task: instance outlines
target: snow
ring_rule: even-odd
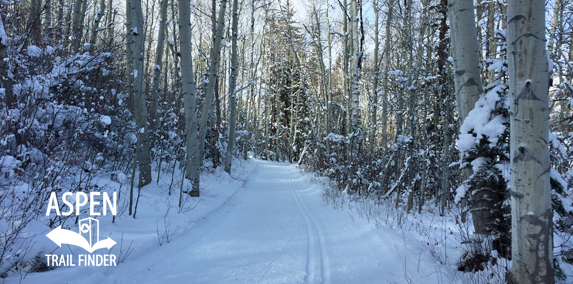
[[[322,203],[323,184],[315,182],[292,164],[252,160],[245,162],[234,161],[231,177],[220,169],[202,175],[201,198],[186,198],[185,210],[177,212],[179,194],[168,195],[167,190],[170,178],[164,177],[157,186],[154,182],[141,190],[141,197],[136,220],[124,213],[112,224],[109,216],[100,218],[100,235],[113,237],[118,243],[110,252],[118,255],[121,246],[124,254],[130,243],[133,250],[117,267],[60,267],[50,271],[25,275],[24,283],[45,283],[47,278],[53,283],[67,283],[72,279],[76,283],[329,283],[439,283],[441,274],[429,245],[420,241],[421,236],[383,224],[376,225],[355,216],[346,209],[337,210]],[[79,249],[63,246],[52,253],[58,254],[81,253]],[[16,274],[4,279],[5,283],[20,283],[20,276]],[[48,252],[58,247],[49,241],[41,246]],[[191,184],[185,183],[184,187],[189,188]]]
[[[393,76],[397,77],[405,75],[404,74],[404,72],[400,70],[391,70],[393,71],[388,71],[387,74],[389,76]]]
[[[30,57],[40,57],[42,54],[42,49],[37,46],[33,45],[31,45],[27,47],[27,52]]]
[[[172,39],[174,38],[168,38],[168,41],[171,46],[174,46],[175,44],[174,40]]]
[[[466,184],[464,183],[462,183],[456,190],[455,201],[454,199],[455,203],[459,203],[465,196],[467,192],[468,188]]]
[[[325,140],[329,140],[333,142],[340,143],[348,143],[348,139],[345,136],[333,133],[329,133],[324,139]]]
[[[0,44],[5,45],[7,44],[8,37],[5,31],[2,19],[0,17]]]
[[[498,73],[501,72],[504,66],[504,64],[506,60],[498,59],[491,59],[492,63],[488,66],[487,70],[490,71],[494,71]]]
[[[0,159],[0,172],[5,173],[11,172],[11,171],[19,166],[20,162],[20,161],[11,156],[7,155],[5,156],[1,156]]]
[[[100,117],[100,121],[106,125],[110,125],[111,123],[111,118],[108,116],[103,115]]]
[[[568,186],[566,181],[564,180],[559,172],[553,168],[551,168],[550,173],[550,177],[552,178],[561,185],[565,192],[568,188]]]
[[[46,54],[51,55],[53,54],[54,50],[55,49],[51,46],[46,46],[45,51]]]
[[[486,95],[481,95],[479,100],[475,103],[475,107],[469,112],[460,129],[460,133],[457,143],[458,148],[461,152],[465,152],[479,145],[479,141],[485,136],[493,148],[498,140],[498,136],[502,134],[506,128],[504,124],[508,121],[500,115],[496,116],[492,120],[491,116],[492,112],[495,108],[497,103],[501,100],[499,94],[507,86],[500,84],[491,89]]]

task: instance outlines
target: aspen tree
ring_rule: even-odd
[[[150,130],[153,134],[152,135],[151,143],[153,147],[155,141],[158,121],[157,113],[159,97],[160,87],[160,77],[162,73],[162,67],[165,39],[165,35],[167,16],[167,10],[168,0],[161,0],[160,13],[160,21],[155,58],[155,62],[152,85],[151,103],[149,112],[150,122]],[[163,76],[167,75],[166,73],[167,69],[163,69]]]
[[[209,81],[208,82],[199,124],[199,131],[197,155],[193,156],[194,160],[191,170],[193,171],[192,177],[193,183],[193,189],[191,195],[195,197],[199,196],[200,168],[203,158],[206,133],[207,121],[210,111],[214,96],[215,90],[216,79],[220,57],[221,41],[223,33],[225,22],[224,20],[227,0],[221,0],[217,24],[217,29],[213,44],[211,51],[211,59],[208,76]]]
[[[197,127],[196,98],[195,97],[195,79],[193,71],[193,66],[191,52],[192,49],[191,44],[190,6],[189,1],[184,0],[179,2],[179,22],[180,34],[179,38],[181,54],[181,67],[182,95],[184,100],[185,118],[185,129],[187,156],[186,157],[186,172],[187,178],[194,182],[198,178],[199,170],[199,166],[197,156],[199,156],[199,145]],[[194,197],[198,197],[200,193],[197,186],[197,190],[193,189],[189,194]]]
[[[510,162],[511,177],[510,183],[512,226],[512,269],[508,282],[521,284],[536,283],[554,283],[553,258],[553,241],[550,175],[551,164],[549,153],[549,99],[548,95],[549,79],[545,31],[545,10],[544,1],[522,0],[509,0],[507,9],[508,29],[507,35],[510,94],[511,101]]]
[[[142,34],[144,23],[141,7],[141,0],[131,0],[131,28],[130,30],[133,41],[131,53],[133,70],[130,75],[133,79],[134,116],[136,121],[137,149],[137,160],[139,168],[139,188],[143,187],[151,182],[151,154],[149,131],[147,124],[147,115],[146,98],[144,82],[145,74],[143,67],[144,38]]]
[[[231,166],[233,149],[235,142],[236,109],[236,94],[237,60],[238,55],[237,52],[238,21],[238,0],[233,0],[232,33],[232,40],[231,63],[231,74],[229,78],[229,138],[226,156],[225,165],[225,171],[231,174]]]

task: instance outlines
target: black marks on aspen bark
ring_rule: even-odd
[[[545,174],[549,174],[550,172],[551,167],[547,167],[538,177],[539,178],[543,176]]]
[[[460,76],[464,75],[466,71],[464,70],[459,70],[454,73],[459,76]]]
[[[467,80],[463,85],[463,87],[475,86],[479,86],[474,79],[475,78],[471,78]]]
[[[521,216],[522,220],[532,225],[539,227],[539,232],[536,234],[526,234],[526,240],[533,240],[529,249],[538,253],[552,249],[550,240],[545,236],[552,236],[552,217],[553,213],[551,209],[549,209],[539,216],[533,214],[529,214]],[[529,272],[531,278],[544,283],[550,283],[553,279],[553,275],[550,274],[550,268],[543,265],[545,263],[552,263],[541,258],[550,256],[544,254],[544,256],[538,256],[535,260],[534,271]],[[535,244],[534,248],[532,244]]]
[[[528,149],[522,146],[515,151],[513,161],[514,163],[519,162],[525,162],[533,160],[534,161],[540,164],[542,164],[541,162],[530,153]]]
[[[539,38],[539,37],[532,33],[525,33],[521,34],[519,37],[518,36],[516,40],[511,43],[514,44],[519,41],[523,38],[527,38],[532,37],[539,40],[543,41],[545,41]]]
[[[527,82],[525,85],[525,86],[517,98],[519,100],[540,100],[533,92],[533,91],[531,88],[531,82]]]
[[[511,190],[509,190],[510,195],[515,198],[518,199],[520,199],[524,197],[525,196],[521,193]]]
[[[509,25],[514,21],[518,21],[523,20],[527,21],[527,18],[525,16],[521,15],[516,15],[507,22],[507,25]]]
[[[515,114],[516,115],[518,114],[519,110],[518,108],[520,100],[540,101],[541,101],[534,93],[531,87],[531,82],[528,81],[520,93],[516,98],[515,103],[514,101],[516,111]]]

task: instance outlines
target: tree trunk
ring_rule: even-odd
[[[351,0],[350,5],[350,15],[351,23],[350,28],[351,40],[350,44],[351,44],[350,74],[351,78],[350,88],[351,94],[351,109],[349,110],[351,114],[351,129],[349,130],[350,140],[349,152],[351,159],[356,158],[359,141],[360,130],[359,127],[359,118],[360,114],[359,103],[360,88],[359,90],[360,66],[360,62],[361,52],[359,47],[358,28],[358,22],[359,20],[357,11],[358,9],[358,5],[356,0]],[[353,165],[356,161],[352,161]]]
[[[473,108],[479,97],[482,92],[482,88],[479,63],[479,47],[476,36],[477,32],[474,17],[473,0],[455,0],[450,3],[449,9],[450,17],[452,21],[451,30],[451,45],[454,67],[454,79],[455,93],[458,110],[459,123],[462,125],[464,120]],[[491,223],[494,216],[490,210],[472,211],[475,232],[482,235],[487,233],[487,224]],[[480,195],[471,195],[473,204],[480,204],[487,201],[480,197]],[[464,174],[466,180],[472,175],[470,168],[465,168]],[[461,218],[465,220],[465,208]],[[484,206],[476,206],[479,207],[492,207],[485,203]]]
[[[3,22],[2,14],[0,12],[0,78],[1,88],[4,88],[5,103],[7,108],[6,110],[10,109],[15,105],[16,101],[14,96],[12,87],[13,85],[12,79],[8,75],[9,71],[8,52],[7,54],[8,37],[7,37]]]
[[[160,13],[160,22],[157,43],[155,58],[155,63],[153,76],[152,89],[152,96],[150,108],[149,113],[150,121],[150,132],[152,133],[151,142],[151,147],[154,147],[157,134],[157,127],[158,119],[157,115],[160,87],[161,65],[162,67],[165,39],[165,33],[167,17],[167,10],[168,0],[161,0]],[[166,76],[166,71],[165,69],[162,76]]]
[[[231,174],[231,169],[232,155],[235,142],[236,109],[236,88],[237,66],[237,56],[238,58],[237,49],[238,23],[238,0],[233,0],[233,8],[232,31],[231,72],[229,79],[229,138],[226,156],[225,165],[225,171]]]
[[[206,133],[207,121],[213,100],[216,80],[215,79],[217,75],[220,56],[221,41],[225,24],[224,19],[227,1],[228,0],[221,0],[216,33],[211,51],[212,53],[208,77],[209,81],[207,88],[199,125],[199,155],[193,157],[197,160],[192,164],[197,165],[201,165],[203,158]],[[194,173],[192,196],[199,195],[200,169],[199,166],[191,169]]]
[[[85,2],[85,0],[75,0],[74,3],[72,22],[73,31],[72,32],[72,50],[77,52],[79,50],[82,33],[83,22],[81,21],[82,17],[81,15],[82,11],[83,2]],[[132,18],[132,15],[128,16]],[[130,13],[132,12],[128,12],[126,13]]]
[[[555,3],[553,11],[553,15],[550,33],[549,36],[550,36],[548,44],[548,50],[551,56],[552,56],[551,59],[555,57],[556,52],[554,48],[554,41],[557,41],[557,34],[556,36],[557,27],[559,22],[559,18],[560,12],[559,14],[561,4],[561,0],[555,0]]]
[[[371,117],[369,122],[370,126],[369,149],[370,153],[373,154],[376,143],[377,117],[378,91],[378,82],[380,73],[379,66],[379,9],[377,5],[377,1],[373,1],[372,4],[374,12],[375,21],[374,28],[374,67],[373,90],[371,96],[370,103],[370,107]]]
[[[509,0],[507,14],[508,24],[508,54],[509,78],[511,97],[511,139],[510,143],[511,163],[510,167],[511,175],[510,185],[512,222],[512,260],[513,264],[510,278],[507,282],[524,284],[531,283],[554,283],[553,258],[553,240],[550,178],[549,137],[549,103],[548,92],[549,82],[548,65],[545,44],[545,11],[544,2],[528,0],[523,1]]]
[[[182,88],[182,96],[184,100],[185,118],[186,150],[187,148],[186,167],[186,172],[187,178],[193,182],[198,179],[199,169],[198,159],[196,157],[200,155],[197,127],[197,120],[195,92],[195,78],[193,72],[193,66],[191,52],[192,49],[191,44],[190,6],[190,1],[180,1],[179,6],[180,43]],[[192,190],[189,194],[195,197],[199,197],[199,191],[197,186],[197,190]]]
[[[381,142],[381,146],[386,150],[388,139],[388,132],[387,128],[388,120],[387,102],[388,96],[387,86],[388,80],[388,76],[387,74],[390,62],[390,47],[391,29],[391,25],[393,17],[394,0],[389,0],[388,7],[388,13],[386,19],[385,35],[384,54],[384,63],[382,68],[383,76],[383,81],[382,86],[383,90],[382,107],[382,125]]]
[[[93,24],[90,36],[90,42],[89,40],[90,46],[90,50],[92,53],[95,49],[96,41],[97,39],[97,35],[99,31],[99,25],[100,23],[103,18],[105,11],[105,0],[100,0],[100,8],[97,12],[94,19],[94,24]]]
[[[133,39],[132,51],[131,51],[133,71],[130,75],[133,77],[134,116],[136,121],[137,141],[137,157],[139,169],[139,189],[151,182],[151,163],[149,134],[149,130],[147,124],[147,115],[146,98],[144,82],[145,74],[143,67],[143,58],[144,46],[143,41],[144,39],[142,34],[144,25],[144,21],[141,8],[141,0],[131,0],[131,32]]]
[[[332,95],[331,87],[332,79],[332,50],[331,35],[331,31],[329,15],[329,5],[327,5],[326,10],[327,30],[328,52],[328,82],[326,92],[327,90],[327,100],[326,104],[327,108],[326,119],[326,135],[329,135],[331,131],[330,122],[332,113],[331,109]],[[326,142],[326,146],[328,155],[332,154],[331,153],[331,146],[329,138]]]

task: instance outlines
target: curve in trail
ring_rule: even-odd
[[[304,217],[307,227],[308,232],[310,232],[308,236],[309,240],[309,247],[307,259],[311,259],[311,261],[307,263],[307,283],[314,283],[315,275],[315,270],[320,270],[321,282],[325,284],[331,284],[330,273],[330,263],[325,238],[320,225],[317,221],[313,213],[309,209],[304,200],[300,195],[300,191],[295,189],[292,175],[289,171],[289,182],[291,186],[293,196],[297,204],[298,209]],[[318,268],[316,267],[315,258],[315,254],[319,255],[320,264]],[[315,246],[317,240],[319,244],[318,251],[316,251]]]

